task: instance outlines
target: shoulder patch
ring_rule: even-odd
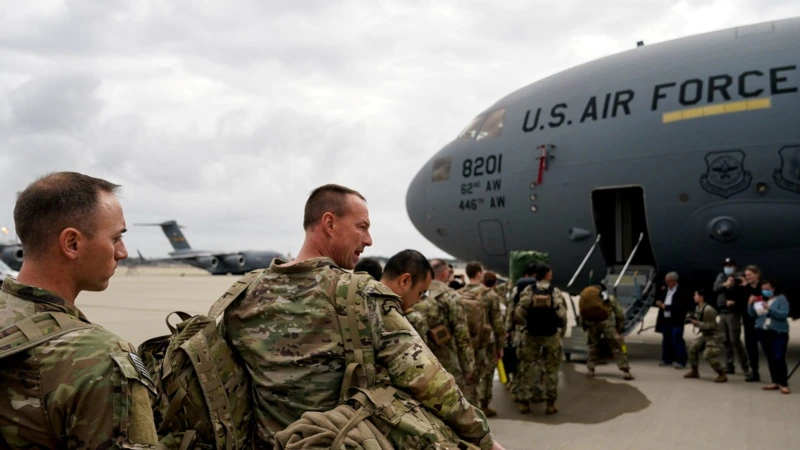
[[[130,380],[137,380],[143,384],[155,395],[157,395],[155,384],[146,369],[142,361],[138,355],[132,352],[115,352],[110,355],[111,357],[119,368],[123,376]]]
[[[148,380],[151,384],[155,385],[155,383],[151,377],[144,364],[140,357],[134,352],[130,352],[128,355],[137,371],[139,375]]]
[[[367,283],[364,289],[364,294],[369,295],[378,295],[394,297],[400,298],[393,291],[381,283],[377,282]]]

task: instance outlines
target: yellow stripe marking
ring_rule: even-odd
[[[686,109],[662,113],[662,123],[670,123],[678,121],[739,112],[766,109],[771,108],[771,97],[757,99],[739,101]]]

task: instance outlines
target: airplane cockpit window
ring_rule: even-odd
[[[444,157],[433,161],[432,182],[443,181],[449,180],[451,169],[451,157]]]
[[[499,109],[490,113],[482,125],[477,135],[476,140],[481,140],[487,138],[495,138],[501,135],[504,123],[505,109]]]
[[[460,133],[458,138],[468,140],[474,139],[478,133],[478,130],[485,116],[483,113],[471,121],[469,125]]]

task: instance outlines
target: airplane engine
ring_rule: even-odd
[[[197,259],[198,266],[204,268],[215,269],[219,266],[219,262],[218,258],[214,257],[202,257]]]
[[[224,260],[225,264],[232,267],[243,267],[246,261],[244,255],[238,254],[240,255],[235,255],[227,256]]]
[[[8,261],[23,262],[23,251],[21,247],[14,246],[16,247],[8,247],[3,250],[2,254],[4,260]]]

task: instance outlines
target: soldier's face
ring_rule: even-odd
[[[331,238],[331,257],[338,266],[350,270],[354,268],[365,248],[372,245],[372,240],[369,232],[370,224],[368,209],[364,201],[354,195],[348,195],[348,212],[341,217],[335,218],[334,226]]]
[[[126,225],[121,205],[117,198],[113,194],[102,192],[99,196],[99,202],[95,218],[95,233],[90,237],[84,236],[79,247],[79,255],[76,261],[78,269],[77,277],[78,286],[81,290],[94,291],[101,291],[107,288],[111,277],[113,276],[119,260],[127,258],[128,254],[121,235],[126,231]]]
[[[424,294],[428,289],[431,283],[432,279],[431,275],[428,273],[424,281],[420,281],[415,284],[412,283],[412,279],[410,274],[406,273],[401,276],[398,283],[399,292],[395,292],[401,297],[404,311],[421,301]]]

